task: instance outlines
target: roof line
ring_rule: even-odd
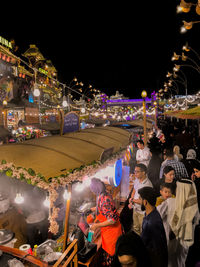
[[[122,141],[117,139],[116,139],[110,136],[108,136],[104,134],[98,132],[98,133],[95,132],[96,135],[98,135],[106,137],[115,141],[119,143],[120,142]],[[84,131],[81,132],[84,133],[90,133],[94,134],[95,133],[88,130],[84,130]]]
[[[72,156],[71,156],[68,154],[52,148],[46,147],[41,145],[31,144],[26,143],[25,145],[25,143],[21,144],[20,144],[19,143],[15,145],[21,145],[30,146],[38,147],[52,151],[56,152],[57,153],[61,154],[70,158],[81,163],[85,163],[85,162]]]
[[[83,139],[75,137],[65,136],[64,135],[61,137],[65,138],[69,138],[82,141],[90,144],[98,147],[102,149],[105,149],[106,147],[101,146],[93,142]]]
[[[101,130],[108,131],[110,131],[116,133],[120,135],[126,136],[126,137],[128,136],[124,134],[117,131],[115,131],[112,129],[108,127],[106,128],[101,128]],[[128,134],[128,131],[127,132]]]

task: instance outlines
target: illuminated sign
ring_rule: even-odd
[[[115,165],[114,169],[115,167],[115,174],[113,178],[114,185],[115,187],[119,186],[120,182],[121,182],[122,174],[122,160],[120,159],[116,161]]]
[[[62,125],[62,134],[64,134],[70,132],[74,132],[79,131],[80,127],[79,116],[74,112],[70,112],[65,115],[64,114]]]
[[[105,169],[105,173],[108,177],[108,181],[112,186],[117,187],[120,185],[122,177],[122,160],[120,159],[118,160],[117,160],[113,166],[109,166]]]
[[[11,42],[10,42],[2,37],[0,35],[0,43],[5,46],[12,49],[12,45]]]
[[[41,68],[39,68],[39,71],[43,74],[48,75],[48,71],[45,70]]]

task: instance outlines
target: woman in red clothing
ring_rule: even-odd
[[[96,221],[98,221],[91,226],[91,230],[96,230],[94,229],[100,228],[101,230],[102,246],[103,252],[103,261],[102,266],[111,266],[114,257],[115,251],[115,247],[118,237],[122,234],[121,225],[119,219],[119,215],[115,207],[112,197],[106,190],[105,184],[100,180],[94,177],[91,181],[90,189],[97,197],[96,217]]]

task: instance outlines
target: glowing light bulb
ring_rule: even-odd
[[[83,191],[84,187],[84,184],[82,183],[78,183],[75,188],[76,191],[79,192]]]
[[[71,197],[71,192],[69,192],[66,190],[65,189],[63,196],[63,197],[65,200],[69,200]]]
[[[35,88],[33,92],[34,96],[38,97],[39,95],[40,97],[40,90],[36,88]]]
[[[142,97],[145,98],[147,97],[147,93],[144,89],[141,94]]]
[[[49,208],[50,206],[49,196],[47,194],[45,201],[43,202],[44,206]]]
[[[7,100],[3,100],[3,105],[6,106],[7,104]]]
[[[66,96],[63,97],[63,102],[62,103],[63,107],[67,107],[68,105],[68,103],[66,99]]]
[[[21,204],[24,202],[24,197],[20,194],[22,193],[17,193],[14,201],[16,202],[14,203]]]
[[[81,108],[81,113],[85,113],[86,109],[85,111],[85,108]]]

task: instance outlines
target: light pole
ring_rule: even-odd
[[[147,143],[147,129],[146,114],[146,103],[145,98],[147,97],[147,93],[144,89],[141,94],[141,95],[143,99],[143,120],[144,136],[144,143],[145,147]]]
[[[155,101],[153,102],[155,113],[154,117],[155,123],[155,128],[157,128],[157,102]]]
[[[36,81],[37,77],[37,69],[34,69],[34,75],[35,79],[34,88],[33,95],[38,98],[38,103],[39,117],[39,123],[41,126],[41,118],[40,109],[41,111],[40,106],[40,90],[38,89],[37,80]]]

